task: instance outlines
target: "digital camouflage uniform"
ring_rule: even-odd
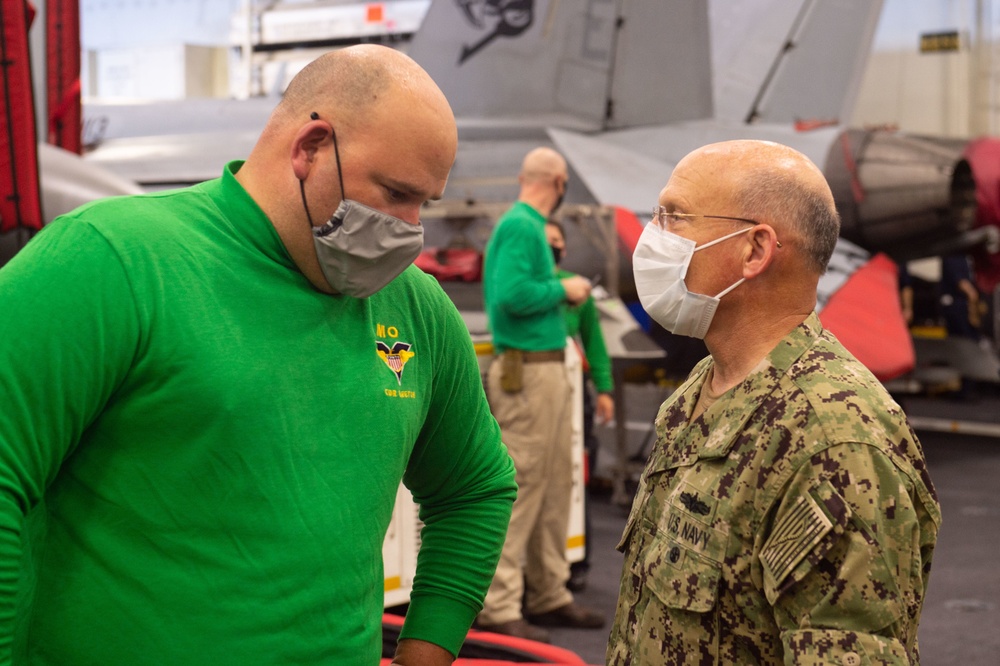
[[[877,380],[811,315],[776,347],[743,382],[726,393],[699,418],[689,422],[701,388],[713,364],[711,357],[699,363],[683,386],[662,405],[655,422],[657,443],[644,472],[619,549],[625,553],[619,603],[606,657],[609,664],[918,664],[917,629],[941,515],[919,444],[903,413]]]

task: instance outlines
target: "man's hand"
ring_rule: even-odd
[[[608,393],[598,393],[595,405],[595,415],[598,423],[609,423],[614,417],[615,406],[612,395]]]
[[[404,639],[399,642],[391,666],[451,666],[455,659],[453,655],[442,647],[425,641],[414,639]]]
[[[591,288],[591,283],[588,279],[581,276],[573,276],[561,279],[561,283],[566,293],[566,299],[570,304],[577,305],[585,301],[590,294]]]

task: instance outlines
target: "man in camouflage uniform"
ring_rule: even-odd
[[[816,288],[840,231],[833,197],[820,171],[803,155],[782,145],[756,141],[731,141],[700,148],[681,160],[660,196],[658,209],[644,235],[664,234],[664,245],[640,240],[635,259],[637,287],[644,305],[668,330],[703,338],[710,353],[661,407],[655,422],[657,441],[642,477],[619,549],[625,553],[618,608],[607,651],[608,664],[918,664],[917,629],[941,514],[920,446],[903,413],[880,384],[822,325],[815,313]],[[691,242],[676,280],[655,265]]]

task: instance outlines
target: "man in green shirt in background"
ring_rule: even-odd
[[[433,80],[408,57],[390,48],[366,45],[334,51],[315,60],[293,79],[247,160],[228,163],[221,177],[187,189],[101,201],[83,207],[48,225],[0,273],[0,664],[245,666],[249,664],[327,664],[369,666],[381,658],[384,581],[382,548],[401,479],[411,491],[425,526],[408,610],[393,663],[402,666],[451,665],[481,604],[498,559],[516,490],[512,463],[485,398],[472,341],[458,312],[434,279],[410,265],[422,246],[419,207],[443,192],[457,149],[457,130],[450,107]]]
[[[544,233],[545,219],[561,203],[569,179],[565,159],[551,148],[539,147],[526,154],[519,177],[521,189],[518,200],[498,221],[485,251],[483,291],[496,357],[487,374],[487,395],[516,468],[518,491],[507,536],[496,573],[477,623],[481,629],[546,642],[549,634],[539,626],[600,627],[605,620],[597,612],[574,603],[572,593],[565,587],[569,576],[566,546],[572,484],[571,410],[573,393],[565,361],[567,331],[562,312],[563,303],[580,304],[590,295],[590,282],[579,276],[556,279],[553,258]]]

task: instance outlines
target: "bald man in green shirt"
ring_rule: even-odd
[[[363,45],[321,55],[294,78],[249,157],[220,167],[220,177],[190,188],[94,202],[46,226],[0,273],[0,665],[69,666],[308,664],[371,666],[382,657],[383,545],[401,480],[411,490],[424,525],[409,607],[392,663],[398,666],[446,666],[454,661],[493,575],[516,491],[513,466],[487,404],[469,331],[437,281],[410,264],[423,243],[418,214],[424,201],[441,196],[455,156],[458,135],[449,104],[429,76],[404,54],[386,47]]]
[[[484,297],[497,356],[488,371],[487,396],[515,465],[519,488],[500,562],[476,624],[485,630],[547,642],[546,626],[600,627],[604,620],[598,613],[575,603],[566,583],[570,576],[566,552],[572,481],[571,412],[573,393],[564,357],[568,334],[562,311],[563,303],[580,304],[590,295],[590,282],[579,276],[556,279],[553,258],[544,233],[546,217],[560,205],[569,178],[565,159],[551,148],[540,147],[526,154],[519,177],[521,188],[518,201],[500,218],[486,247],[484,269]]]

